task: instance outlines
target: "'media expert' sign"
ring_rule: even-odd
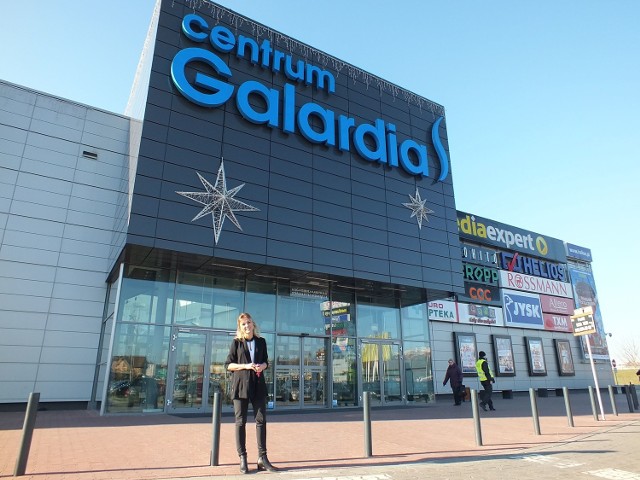
[[[511,226],[458,211],[457,220],[460,237],[510,250],[558,261],[562,264],[566,262],[565,248],[562,241]]]

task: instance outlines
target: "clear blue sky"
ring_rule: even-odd
[[[613,359],[631,337],[640,350],[640,318],[636,277],[640,274],[640,248],[635,246],[640,229],[640,0],[437,1],[433,0],[326,0],[321,2],[293,1],[230,0],[219,3],[285,34],[445,106],[457,209],[590,248],[605,330],[613,334],[609,341]],[[118,113],[123,113],[156,0],[32,0],[0,2],[0,79]]]

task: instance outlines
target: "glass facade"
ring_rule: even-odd
[[[230,343],[235,334],[237,316],[244,311],[251,313],[269,346],[270,367],[265,373],[270,393],[269,409],[308,409],[360,406],[363,392],[369,391],[374,405],[398,405],[431,402],[434,394],[426,300],[417,296],[412,298],[401,291],[371,285],[367,288],[340,287],[335,280],[291,280],[282,276],[260,276],[245,269],[214,269],[210,272],[146,268],[129,266],[122,269],[122,280],[112,283],[103,331],[103,361],[99,367],[101,372],[108,370],[108,382],[104,390],[104,412],[112,413],[208,412],[212,409],[215,393],[220,392],[223,410],[231,410],[230,377],[224,366]]]

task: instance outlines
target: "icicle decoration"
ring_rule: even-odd
[[[389,94],[395,103],[396,98],[401,97],[409,106],[413,104],[421,110],[426,110],[437,116],[445,116],[444,107],[425,98],[402,88],[377,76],[336,58],[263,25],[248,19],[208,0],[172,0],[172,6],[181,1],[195,12],[199,9],[205,7],[218,24],[222,19],[232,25],[237,32],[245,23],[249,24],[252,34],[257,41],[266,37],[271,42],[280,47],[284,46],[290,54],[295,54],[305,59],[311,59],[317,64],[333,69],[337,79],[345,68],[347,76],[354,84],[358,81],[362,82],[368,90],[370,85],[375,85],[381,97],[384,93]]]

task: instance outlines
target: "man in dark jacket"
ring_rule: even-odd
[[[459,406],[464,395],[462,391],[463,383],[463,373],[461,368],[455,363],[453,359],[448,359],[448,366],[445,377],[443,381],[443,387],[449,381],[453,394],[454,400],[454,405]]]
[[[480,403],[480,407],[485,411],[488,404],[489,410],[493,411],[495,410],[492,399],[492,393],[493,389],[492,384],[495,383],[495,379],[486,359],[486,354],[484,351],[480,351],[478,360],[476,363],[476,370],[478,374],[478,377],[483,389],[479,394],[481,402]]]

